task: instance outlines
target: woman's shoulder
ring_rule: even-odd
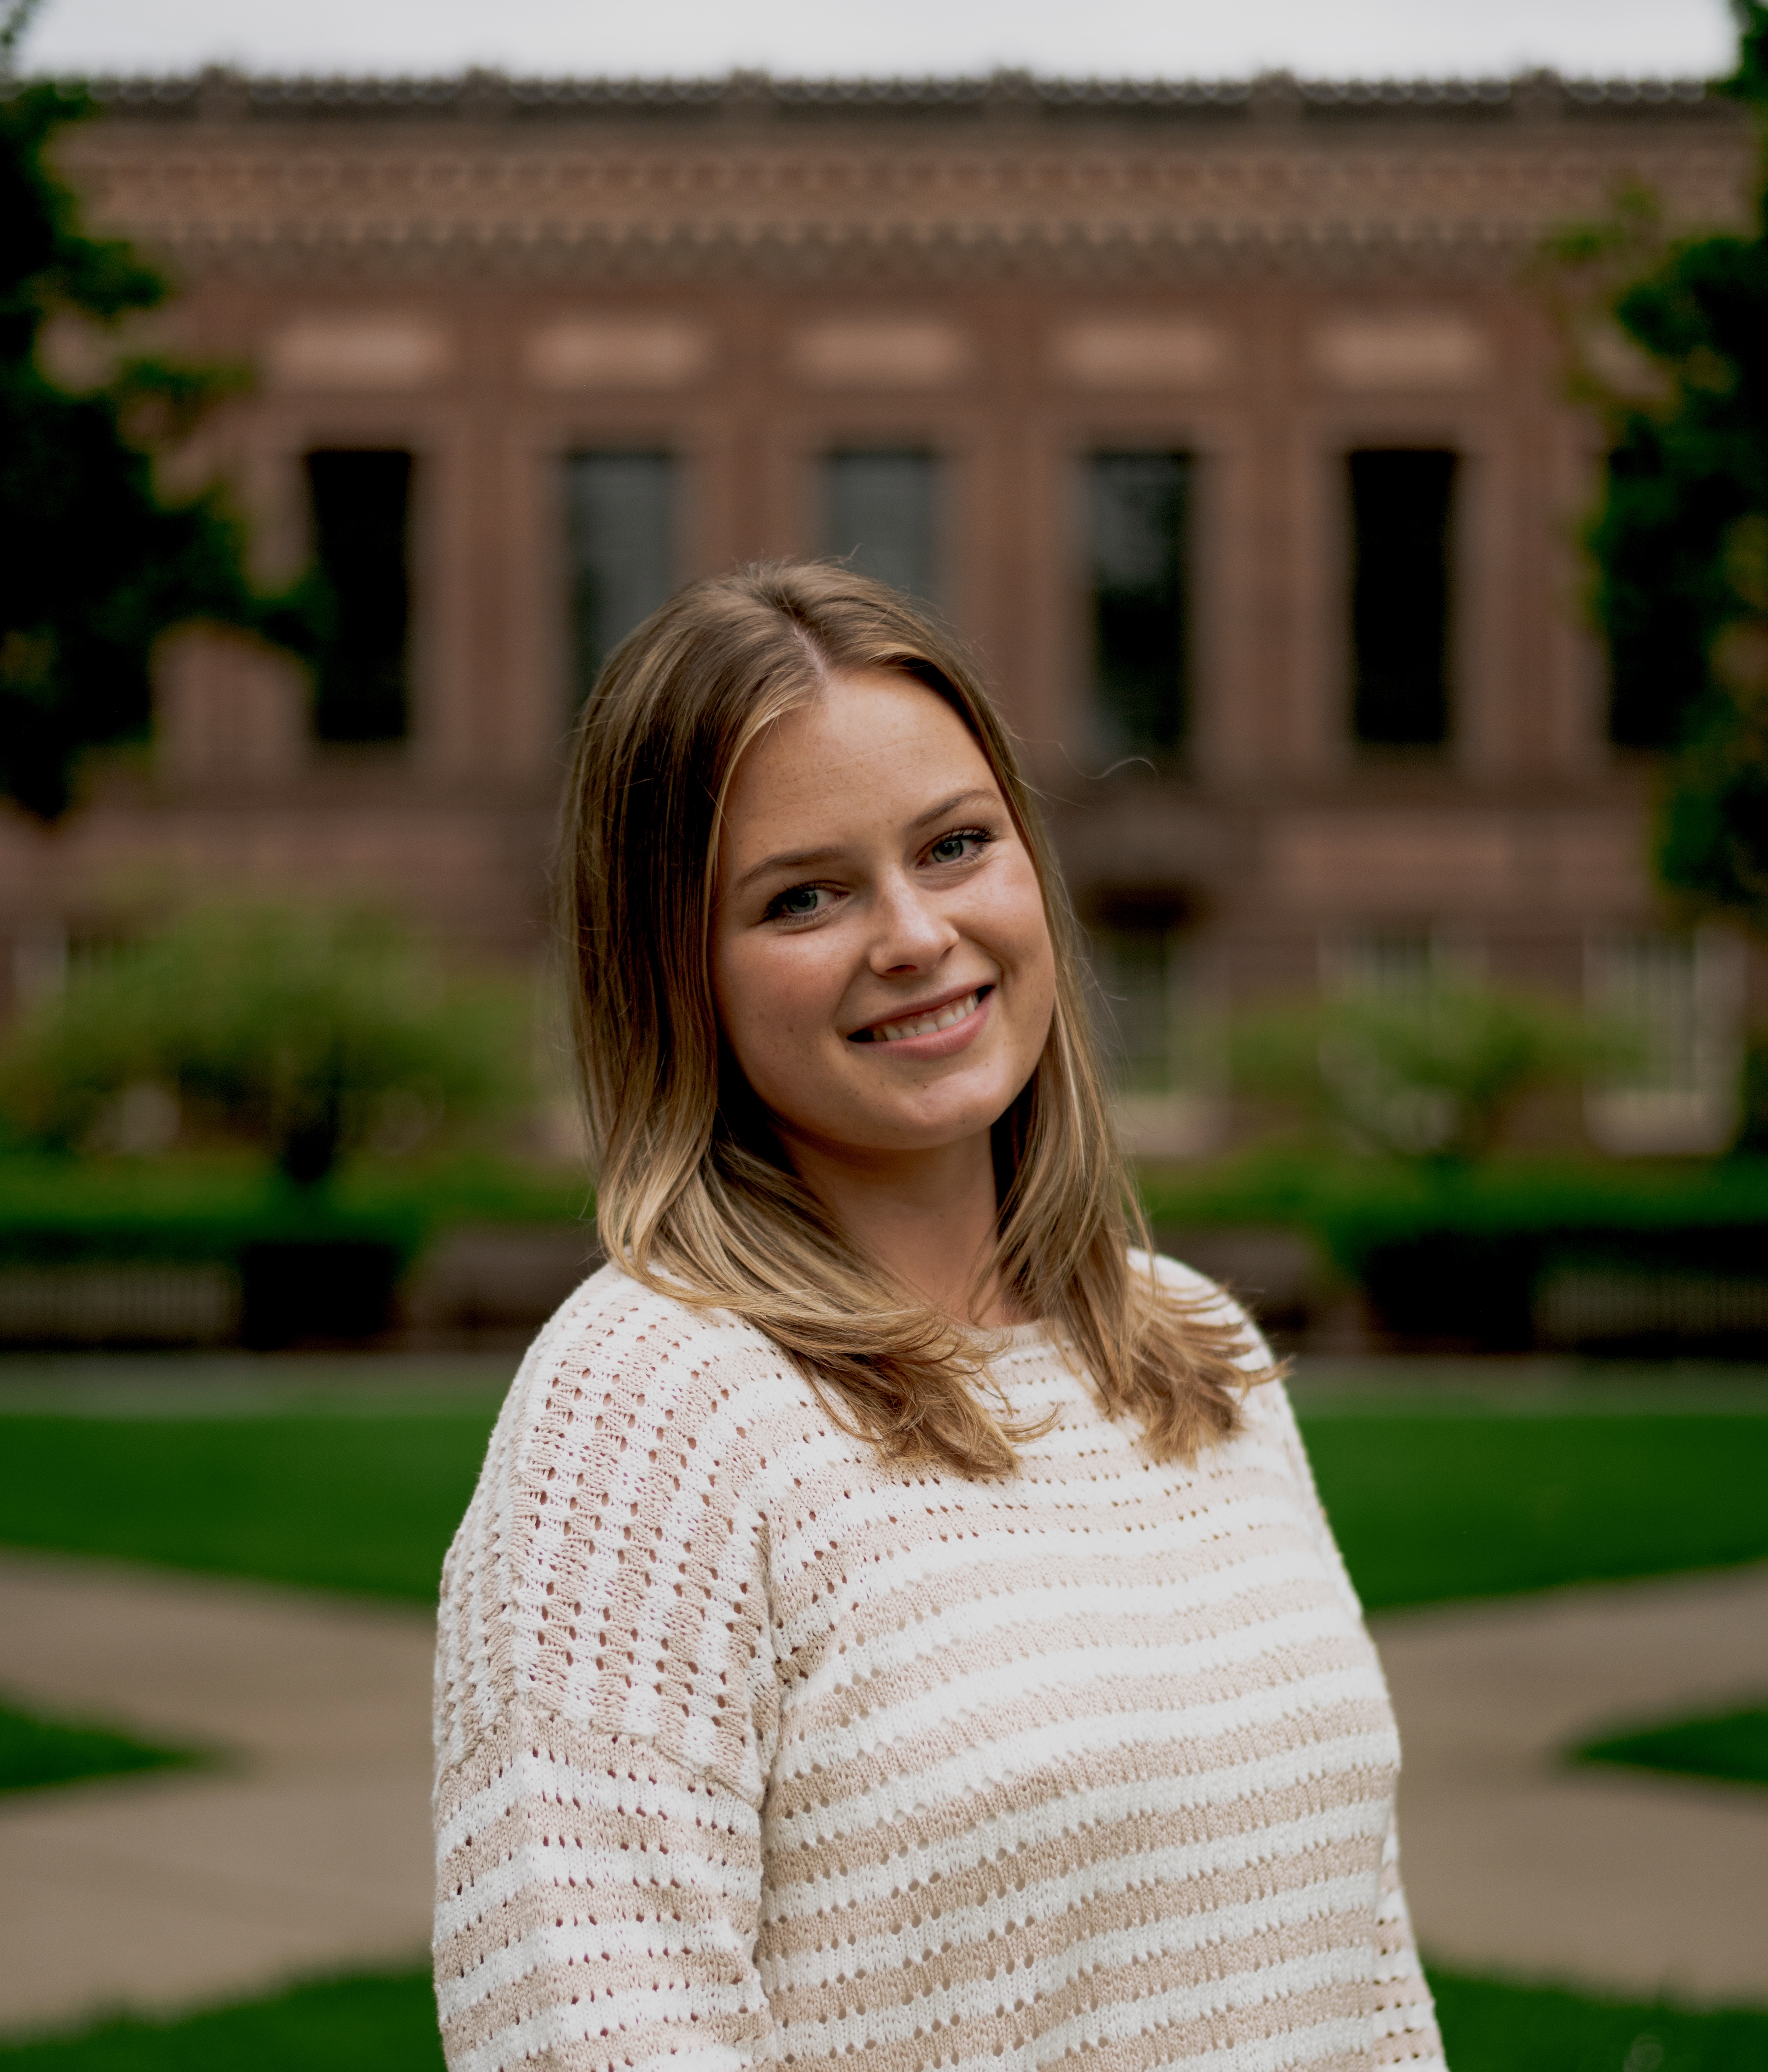
[[[578,1350],[627,1348],[639,1345],[709,1355],[713,1347],[726,1356],[768,1346],[764,1335],[728,1313],[702,1303],[692,1302],[653,1283],[639,1280],[616,1262],[609,1261],[591,1273],[557,1309],[535,1342]]]
[[[687,1304],[606,1265],[582,1284],[539,1334],[518,1369],[491,1437],[465,1534],[508,1522],[507,1544],[520,1568],[541,1545],[595,1535],[608,1497],[617,1490],[624,1511],[652,1522],[676,1515],[680,1490],[691,1483],[727,1519],[746,1503],[759,1503],[782,1437],[804,1436],[812,1408],[809,1389],[768,1339],[726,1314]]]
[[[778,1347],[756,1328],[722,1310],[684,1301],[610,1263],[594,1272],[561,1305],[529,1347],[512,1392],[508,1412],[532,1431],[546,1423],[546,1410],[569,1403],[572,1421],[613,1419],[651,1429],[661,1419],[690,1429],[710,1417],[741,1421],[766,1403],[776,1411],[808,1399],[808,1392]]]
[[[1168,1256],[1132,1250],[1132,1268],[1153,1272],[1162,1286],[1180,1298],[1199,1322],[1227,1328],[1237,1336],[1243,1347],[1236,1361],[1252,1383],[1243,1405],[1243,1414],[1253,1427],[1269,1424],[1286,1433],[1293,1425],[1293,1414],[1281,1376],[1281,1367],[1251,1313],[1228,1289],[1199,1270]]]
[[[1241,1327],[1268,1364],[1269,1354],[1249,1313],[1228,1289],[1199,1270],[1169,1256],[1132,1249],[1129,1256],[1133,1271],[1152,1272],[1164,1289],[1178,1297],[1205,1321]]]
[[[1168,1255],[1132,1248],[1129,1255],[1133,1271],[1153,1272],[1162,1284],[1186,1299],[1218,1303],[1231,1308],[1238,1308],[1225,1289],[1203,1272]]]
[[[607,1618],[606,1606],[659,1605],[668,1614],[691,1573],[697,1607],[716,1606],[725,1620],[758,1619],[765,1601],[763,1523],[773,1501],[781,1441],[803,1424],[797,1380],[768,1342],[718,1312],[701,1310],[606,1266],[582,1283],[541,1332],[521,1365],[493,1433],[475,1491],[444,1567],[442,1612],[450,1692],[442,1745],[457,1752],[498,1708],[520,1696],[578,1721],[615,1716],[632,1732],[624,1701],[599,1679],[600,1652],[578,1646],[580,1613]],[[635,1672],[625,1687],[644,1716],[660,1688]]]

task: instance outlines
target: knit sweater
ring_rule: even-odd
[[[1401,1894],[1393,1818],[1398,1741],[1382,1677],[1278,1383],[1252,1389],[1240,1430],[1188,1466],[1155,1462],[1038,1326],[1007,1333],[993,1369],[1017,1417],[1055,1419],[1005,1478],[890,1464],[833,1421],[804,1379],[763,1334],[719,1313],[698,1312],[604,1268],[543,1330],[516,1379],[444,1574],[436,1691],[437,1992],[451,2072],[538,2065],[577,2072],[730,2072],[764,2063],[876,2072],[1258,2072],[1443,2063]],[[1162,1272],[1197,1293],[1210,1286],[1165,1261]]]

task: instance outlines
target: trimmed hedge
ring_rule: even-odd
[[[1721,1284],[1768,1280],[1768,1158],[1736,1158],[1704,1165],[1508,1160],[1462,1166],[1347,1161],[1312,1163],[1268,1154],[1197,1174],[1168,1172],[1150,1181],[1145,1190],[1154,1222],[1166,1226],[1232,1222],[1301,1227],[1345,1278],[1360,1285],[1381,1326],[1396,1340],[1454,1344],[1485,1351],[1523,1350],[1540,1342],[1541,1293],[1551,1276],[1566,1272],[1636,1281],[1683,1275]],[[1751,1326],[1702,1340],[1714,1350],[1754,1350],[1762,1333]],[[1675,1339],[1677,1333],[1658,1328],[1645,1338]]]
[[[236,1261],[249,1246],[290,1243],[359,1242],[390,1246],[407,1261],[441,1228],[467,1221],[574,1222],[586,1215],[592,1199],[582,1180],[551,1171],[478,1161],[421,1168],[361,1167],[319,1189],[298,1189],[255,1163],[229,1160],[101,1161],[14,1155],[0,1159],[0,1264],[109,1260]]]
[[[1384,1248],[1431,1235],[1484,1242],[1548,1240],[1562,1250],[1570,1233],[1598,1246],[1626,1250],[1643,1239],[1661,1260],[1667,1248],[1708,1264],[1732,1255],[1761,1269],[1768,1261],[1755,1240],[1768,1227],[1768,1157],[1694,1163],[1504,1160],[1469,1167],[1440,1169],[1373,1161],[1326,1161],[1267,1152],[1193,1168],[1160,1168],[1144,1174],[1142,1190],[1152,1220],[1161,1225],[1280,1225],[1305,1230],[1346,1277],[1359,1280]],[[594,1198],[582,1178],[568,1172],[479,1160],[425,1167],[360,1166],[318,1190],[296,1190],[253,1163],[220,1160],[94,1161],[14,1155],[0,1158],[0,1261],[233,1258],[245,1243],[294,1238],[362,1238],[395,1243],[408,1257],[439,1230],[461,1222],[575,1222],[591,1212]]]
[[[1372,1257],[1388,1247],[1429,1234],[1469,1240],[1562,1240],[1571,1232],[1624,1251],[1643,1238],[1659,1248],[1667,1238],[1690,1248],[1710,1239],[1727,1252],[1745,1248],[1753,1233],[1768,1231],[1768,1157],[1704,1162],[1504,1160],[1461,1166],[1363,1161],[1324,1161],[1265,1153],[1192,1171],[1169,1168],[1145,1176],[1142,1191],[1153,1221],[1164,1224],[1281,1224],[1305,1228],[1347,1278],[1363,1279]],[[1748,1254],[1758,1267],[1768,1264],[1768,1253]]]
[[[1753,1284],[1768,1277],[1768,1158],[1741,1157],[1704,1163],[1499,1160],[1462,1166],[1318,1158],[1267,1151],[1197,1168],[1165,1169],[1144,1175],[1144,1194],[1157,1226],[1281,1226],[1304,1231],[1342,1276],[1362,1285],[1384,1327],[1396,1339],[1518,1350],[1538,1342],[1540,1293],[1549,1276],[1565,1271],[1638,1276],[1682,1274]],[[592,1205],[585,1182],[567,1173],[478,1160],[416,1168],[361,1166],[320,1189],[300,1190],[252,1165],[220,1161],[98,1161],[15,1156],[0,1160],[0,1264],[62,1261],[227,1260],[245,1268],[253,1314],[277,1308],[253,1292],[291,1245],[376,1256],[384,1289],[439,1231],[466,1222],[567,1223],[582,1219]],[[340,1338],[360,1334],[343,1312],[326,1331]],[[257,1326],[265,1342],[282,1342],[281,1324]]]

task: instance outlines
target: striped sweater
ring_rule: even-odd
[[[1241,1430],[1191,1466],[1153,1463],[1038,1326],[1007,1334],[994,1371],[1016,1415],[1056,1419],[1001,1480],[889,1465],[837,1426],[770,1341],[723,1315],[690,1310],[607,1267],[584,1285],[538,1338],[513,1387],[444,1575],[437,1680],[437,1989],[447,2065],[456,2072],[519,2066],[731,2072],[754,2063],[883,2072],[1191,2072],[1442,2065],[1400,1885],[1392,1814],[1398,1745],[1383,1681],[1279,1383],[1252,1390]]]

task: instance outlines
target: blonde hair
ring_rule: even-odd
[[[854,1244],[791,1170],[721,1038],[711,977],[709,938],[719,821],[736,764],[761,732],[837,675],[892,671],[925,685],[960,717],[986,758],[1040,878],[1054,949],[1057,995],[1049,1036],[1033,1077],[993,1130],[1000,1205],[990,1278],[1014,1309],[1065,1336],[1109,1413],[1136,1416],[1153,1456],[1184,1458],[1236,1428],[1247,1344],[1239,1329],[1131,1264],[1131,1241],[1152,1250],[1116,1141],[1092,1045],[1076,927],[1009,733],[960,651],[898,594],[837,564],[778,564],[696,583],[678,594],[615,650],[586,706],[576,738],[561,844],[562,917],[575,960],[575,1044],[598,1168],[598,1219],[603,1249],[635,1278],[692,1304],[724,1309],[764,1332],[806,1373],[836,1418],[894,1457],[984,1476],[1011,1472],[1028,1429],[1012,1424],[988,1377],[989,1346],[948,1315],[911,1297]]]

